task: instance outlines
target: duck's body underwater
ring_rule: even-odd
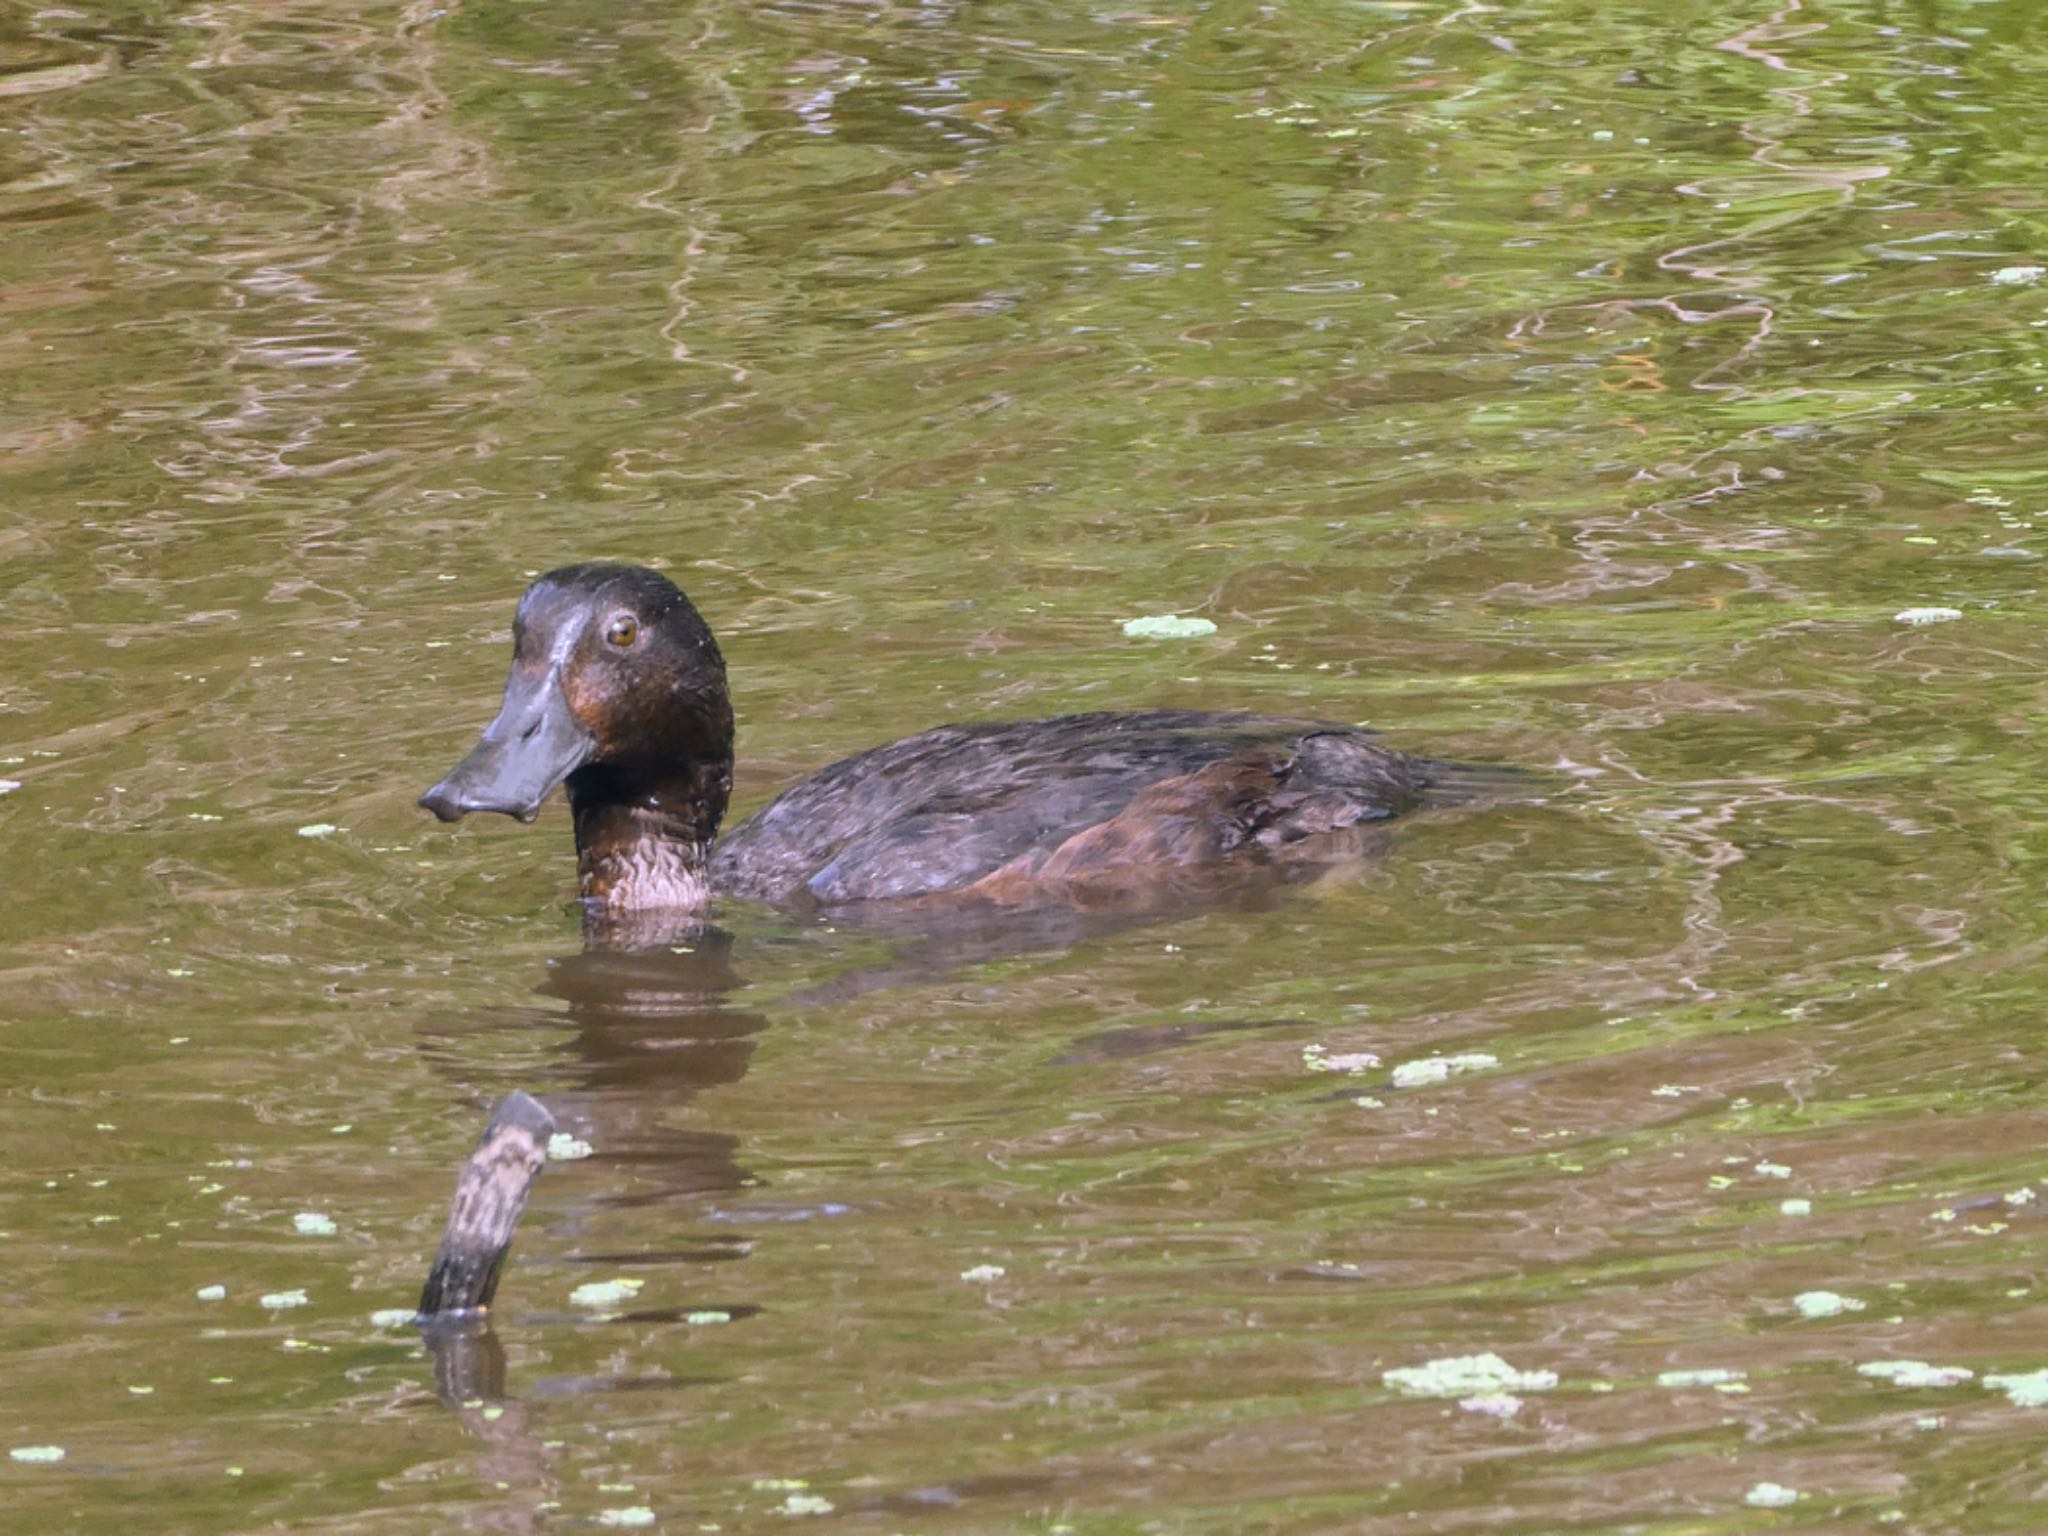
[[[544,574],[523,595],[514,621],[514,654],[502,708],[473,751],[419,802],[446,822],[480,810],[531,820],[555,785],[565,785],[573,812],[582,896],[612,912],[702,908],[714,894],[800,905],[943,899],[999,904],[1062,901],[1101,906],[1156,897],[1165,888],[1316,869],[1358,851],[1365,828],[1407,810],[1493,796],[1511,770],[1453,764],[1391,751],[1362,730],[1323,722],[1230,712],[1151,710],[939,727],[859,754],[817,772],[714,843],[731,788],[734,727],[724,663],[710,630],[689,600],[665,576],[641,567],[592,562]]]

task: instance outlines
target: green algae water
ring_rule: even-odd
[[[0,1299],[0,1502],[19,1531],[658,1531],[1463,1533],[2041,1530],[2048,1357],[2047,775],[2048,329],[2048,15],[2025,0],[1190,4],[232,0],[0,5]],[[724,643],[740,717],[739,811],[836,756],[936,722],[1120,706],[1238,706],[1375,724],[1398,745],[1545,771],[1540,801],[1412,821],[1371,861],[1265,904],[1121,927],[916,936],[729,906],[702,942],[584,954],[565,813],[442,829],[412,804],[495,710],[513,600],[536,571],[596,556],[656,562],[690,592]],[[545,1170],[499,1294],[497,1381],[454,1391],[407,1327],[456,1171],[497,1095],[533,1090],[590,1151]]]

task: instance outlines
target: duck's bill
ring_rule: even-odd
[[[447,776],[420,797],[419,804],[447,823],[473,812],[497,812],[531,822],[549,793],[595,752],[595,737],[573,716],[553,669],[525,678],[516,668],[507,685],[503,708],[474,748]]]

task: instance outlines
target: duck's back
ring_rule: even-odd
[[[1322,722],[1237,713],[1155,710],[941,727],[844,759],[795,786],[719,841],[713,853],[713,886],[736,897],[835,904],[961,892],[1005,900],[1145,879],[1148,874],[1307,857],[1339,834],[1432,801],[1461,771],[1381,747],[1364,731]]]

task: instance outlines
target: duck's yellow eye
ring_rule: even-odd
[[[637,636],[638,630],[637,620],[629,615],[620,615],[612,620],[605,633],[606,641],[613,646],[624,649],[631,646]]]

